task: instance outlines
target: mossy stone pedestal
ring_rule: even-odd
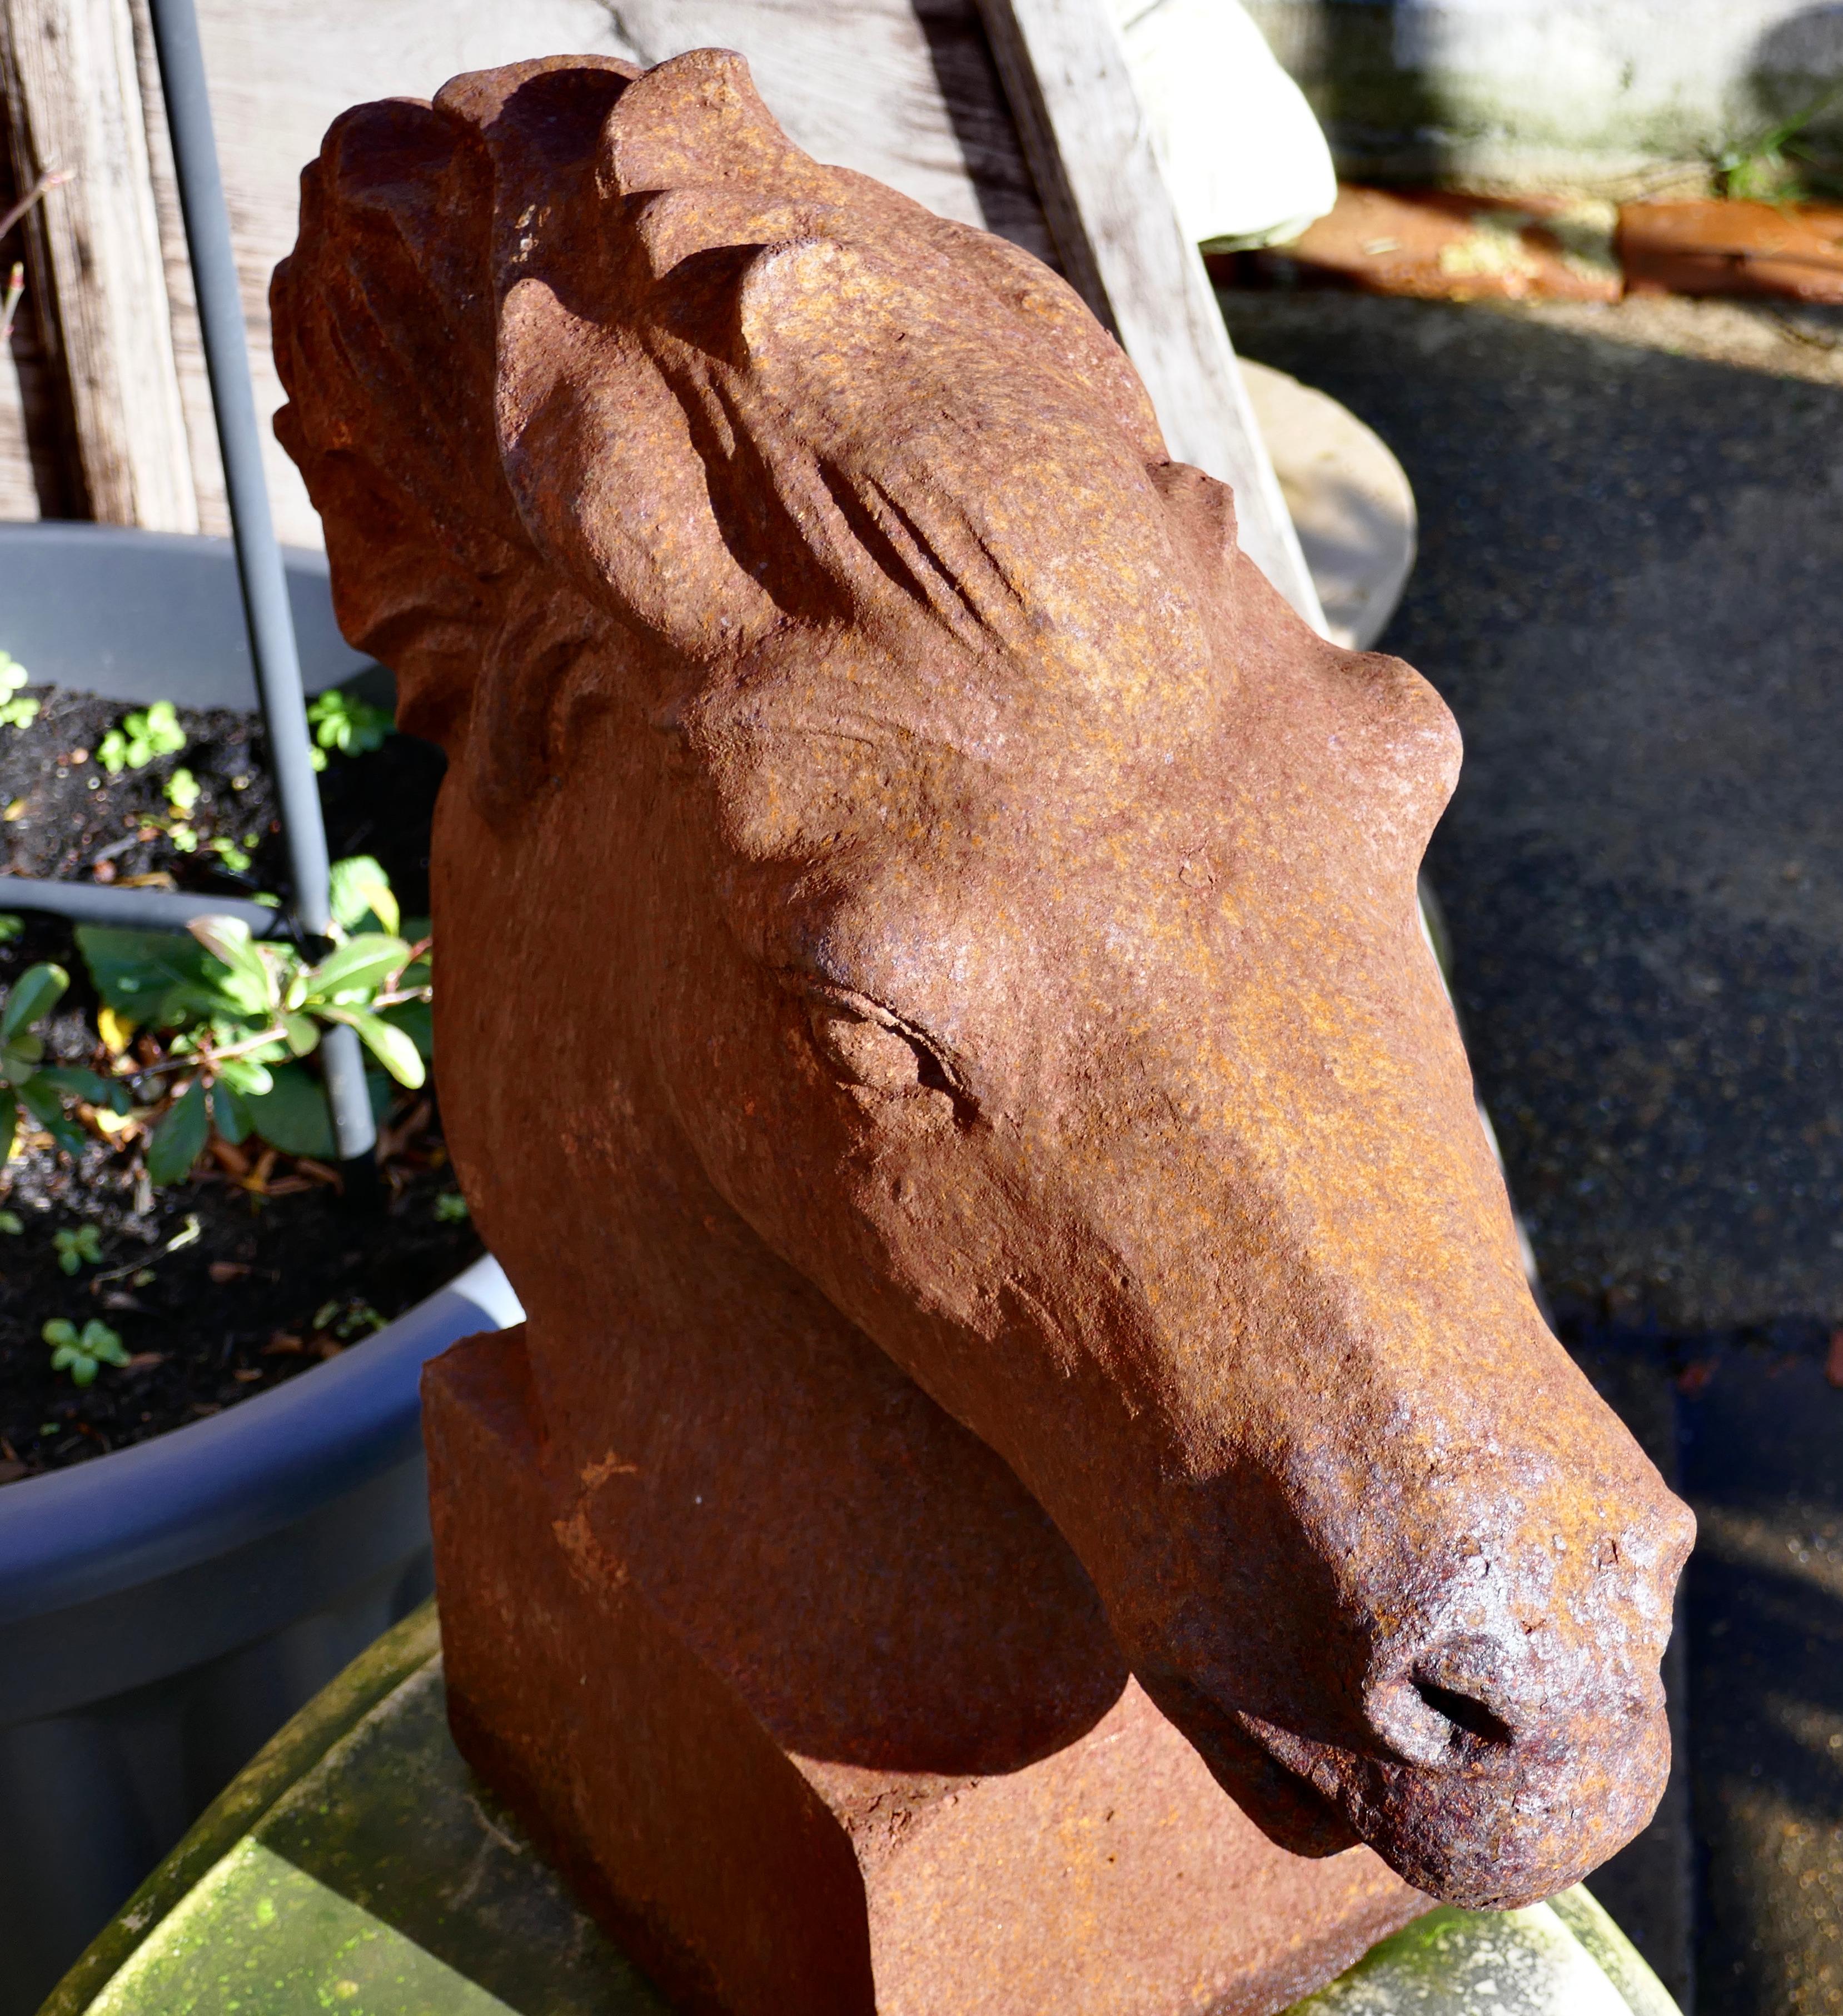
[[[510,1820],[478,1788],[448,1737],[437,1619],[431,1604],[388,1633],[272,1740],[106,1928],[47,2003],[42,2016],[668,2016],[668,2005],[589,1918]],[[1434,1910],[1287,2014],[1290,2016],[1678,2016],[1673,2002],[1586,1891],[1577,1888],[1544,1906],[1502,1914]]]

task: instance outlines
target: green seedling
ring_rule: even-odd
[[[1806,129],[1843,95],[1843,83],[1827,88],[1804,108],[1720,156],[1715,164],[1721,193],[1729,197],[1778,203],[1796,199],[1809,193],[1808,185],[1834,180],[1801,139]]]
[[[182,817],[189,817],[197,806],[200,795],[200,788],[192,772],[182,767],[175,769],[168,780],[165,789],[168,801]]]
[[[316,744],[310,754],[316,771],[325,770],[328,751],[351,756],[377,751],[395,729],[392,715],[336,687],[318,695],[307,708],[307,717]]]
[[[20,689],[29,682],[30,674],[7,653],[0,650],[0,725],[23,729],[31,725],[41,710],[39,700],[20,696]]]
[[[467,1221],[471,1215],[467,1201],[462,1193],[456,1190],[441,1193],[434,1200],[435,1216],[438,1222],[450,1223]]]
[[[69,1372],[74,1384],[82,1388],[92,1384],[103,1363],[119,1368],[129,1363],[129,1355],[119,1334],[96,1319],[85,1322],[81,1330],[68,1319],[60,1318],[48,1320],[41,1328],[42,1340],[52,1347],[52,1370]]]
[[[356,1297],[326,1301],[314,1314],[312,1329],[348,1342],[362,1336],[373,1334],[386,1327],[386,1319],[366,1301]]]
[[[0,1210],[0,1233],[9,1236],[20,1236],[24,1231],[23,1222],[16,1214],[9,1210]]]
[[[187,736],[178,722],[175,705],[160,700],[144,710],[129,713],[120,725],[106,732],[96,749],[97,759],[112,776],[125,770],[140,769],[161,756],[177,753],[185,747]]]
[[[67,1276],[75,1276],[84,1265],[99,1265],[103,1258],[98,1228],[92,1224],[85,1224],[74,1229],[63,1229],[53,1233],[53,1245],[59,1266]]]
[[[85,1136],[66,1112],[66,1101],[78,1099],[124,1115],[131,1110],[125,1087],[86,1069],[45,1065],[45,1042],[33,1028],[53,1010],[69,985],[68,974],[55,964],[39,963],[27,969],[9,991],[0,1013],[0,1162],[9,1157],[23,1116],[48,1132],[56,1147],[74,1156],[83,1147]]]
[[[241,920],[216,915],[193,920],[189,936],[83,927],[77,934],[99,992],[112,1010],[169,1036],[167,1060],[139,1075],[141,1082],[179,1074],[149,1144],[146,1168],[156,1185],[182,1179],[206,1146],[212,1128],[233,1144],[252,1133],[287,1154],[324,1157],[334,1150],[324,1089],[302,1066],[331,1024],[350,1025],[389,1077],[413,1089],[424,1083],[429,1051],[430,941],[400,937],[401,916],[387,877],[374,859],[362,857],[337,864],[333,870],[334,946],[316,961],[287,942],[258,941]]]
[[[13,942],[23,934],[25,927],[23,918],[17,913],[0,912],[0,945]]]

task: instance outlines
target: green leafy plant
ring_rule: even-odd
[[[434,1213],[438,1222],[445,1223],[464,1222],[470,1217],[470,1209],[465,1197],[457,1190],[439,1193],[434,1200]]]
[[[0,945],[12,942],[22,935],[24,930],[24,920],[19,913],[0,912]]]
[[[45,1129],[57,1147],[74,1155],[84,1145],[84,1132],[65,1112],[67,1100],[78,1099],[124,1115],[130,1110],[125,1087],[86,1069],[45,1065],[45,1045],[33,1027],[51,1012],[69,986],[68,974],[55,964],[39,963],[28,968],[9,991],[0,1013],[0,1163],[8,1157],[23,1116]]]
[[[120,1367],[128,1364],[130,1356],[119,1334],[97,1319],[88,1320],[80,1330],[67,1319],[58,1318],[46,1321],[41,1330],[43,1341],[52,1346],[52,1370],[67,1370],[75,1385],[84,1388],[92,1384],[102,1364]]]
[[[1802,109],[1726,151],[1715,160],[1715,175],[1721,194],[1731,198],[1781,203],[1837,186],[1837,164],[1824,160],[1803,139],[1808,128],[1843,95],[1843,82],[1827,89]]]
[[[367,856],[337,864],[332,878],[335,942],[318,959],[286,942],[258,941],[240,919],[220,915],[193,920],[188,935],[82,927],[77,934],[99,995],[115,1013],[164,1035],[165,1057],[137,1074],[137,1089],[157,1088],[164,1108],[153,1127],[146,1162],[154,1184],[182,1179],[207,1145],[212,1129],[233,1146],[253,1133],[285,1154],[323,1158],[333,1153],[333,1134],[323,1089],[303,1065],[330,1025],[350,1025],[391,1078],[410,1089],[424,1084],[430,1049],[431,942],[401,937],[399,909],[381,866]]]
[[[179,723],[174,704],[159,700],[144,710],[129,713],[120,725],[108,730],[96,750],[97,759],[112,776],[125,769],[140,769],[164,754],[176,754],[186,747],[186,736]]]
[[[323,1333],[345,1343],[385,1328],[386,1319],[368,1301],[359,1297],[328,1300],[314,1313],[312,1327],[316,1333]]]
[[[29,682],[30,674],[6,653],[0,650],[0,725],[23,729],[31,725],[40,711],[40,702],[35,699],[21,697],[19,690]]]
[[[53,1246],[60,1269],[67,1276],[75,1276],[84,1265],[99,1265],[103,1258],[98,1227],[87,1223],[74,1229],[60,1229],[53,1233]]]
[[[326,769],[328,751],[348,755],[370,753],[380,747],[395,728],[391,713],[335,687],[318,695],[307,707],[307,717],[316,745],[311,752],[313,765],[316,771]]]
[[[182,767],[175,769],[168,780],[165,789],[168,801],[182,818],[189,818],[197,806],[200,795],[200,787],[189,769]]]

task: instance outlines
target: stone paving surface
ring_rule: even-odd
[[[1685,1755],[1660,1822],[1595,1885],[1680,2000],[1705,2016],[1843,2016],[1843,1393],[1824,1377],[1828,1331],[1843,1319],[1843,318],[1722,302],[1457,306],[1307,292],[1224,298],[1239,347],[1338,397],[1378,430],[1407,467],[1422,511],[1423,560],[1385,643],[1426,671],[1453,705],[1468,743],[1466,777],[1429,858],[1457,950],[1455,979],[1478,1075],[1551,1292],[1598,1381],[1698,1510],[1704,1534],[1686,1582],[1675,1690]]]

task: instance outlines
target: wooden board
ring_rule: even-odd
[[[1317,603],[1200,260],[1179,227],[1105,0],[631,0],[617,10],[591,0],[198,0],[260,406],[272,412],[282,396],[269,355],[267,281],[295,236],[299,171],[337,113],[366,98],[430,95],[454,73],[564,49],[616,54],[646,65],[702,45],[739,49],[792,138],[815,156],[871,174],[944,214],[994,230],[1062,267],[1123,341],[1145,379],[1173,452],[1232,483],[1246,548],[1299,608],[1318,622]],[[143,0],[0,0],[13,54],[15,151],[82,158],[81,198],[60,203],[46,239],[83,469],[98,516],[179,529],[223,529],[222,486]],[[317,546],[320,531],[295,470],[271,445],[267,472],[283,542]],[[151,300],[163,309],[128,325],[121,304]]]
[[[1,8],[9,133],[16,179],[23,189],[50,169],[68,175],[28,219],[33,282],[41,297],[41,322],[57,330],[88,509],[98,520],[175,531],[196,531],[198,522],[184,415],[179,401],[128,0],[5,0]]]
[[[1241,545],[1307,620],[1323,628],[1319,604],[1199,250],[1183,232],[1107,0],[979,0],[980,9],[1066,271],[1096,315],[1115,332],[1143,377],[1174,457],[1208,470],[1234,488]]]

